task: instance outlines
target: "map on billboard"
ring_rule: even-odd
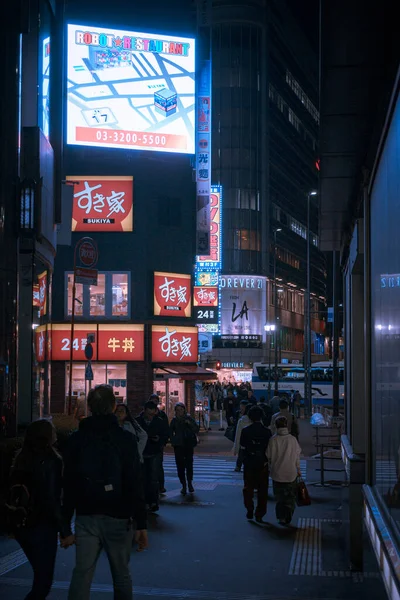
[[[68,58],[67,143],[88,146],[134,149],[193,154],[195,150],[194,138],[195,118],[195,39],[69,24],[68,29]]]

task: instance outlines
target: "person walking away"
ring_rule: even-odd
[[[166,491],[165,484],[165,477],[163,461],[164,456],[164,452],[165,446],[168,440],[168,438],[162,448],[162,450],[159,462],[159,494],[165,494],[167,490]],[[167,414],[159,407],[160,401],[160,397],[156,394],[152,394],[148,399],[152,401],[157,405],[157,409],[156,416],[162,419],[165,423],[169,429],[169,422]]]
[[[262,396],[258,405],[261,408],[263,412],[262,422],[265,427],[269,427],[271,423],[272,417],[273,416],[272,409],[270,405],[266,400],[264,396]]]
[[[119,425],[124,429],[130,432],[134,437],[137,443],[137,448],[141,464],[143,461],[143,455],[144,449],[147,443],[148,437],[146,432],[132,416],[127,405],[123,404],[118,404],[115,412]]]
[[[233,422],[235,410],[235,398],[232,389],[231,389],[227,391],[227,396],[224,400],[224,404],[225,416],[228,426],[232,424]]]
[[[63,462],[61,457],[53,447],[57,440],[55,430],[50,421],[40,419],[30,424],[26,432],[23,447],[17,454],[11,471],[10,484],[4,509],[8,533],[17,539],[33,570],[33,582],[31,590],[25,600],[44,600],[50,592],[53,580],[59,532],[62,540],[62,545],[66,548],[74,543],[74,537],[67,519],[63,515],[61,505],[62,477]]]
[[[244,428],[241,433],[240,444],[243,453],[244,473],[244,483],[243,494],[244,504],[247,510],[246,518],[250,520],[254,517],[254,493],[257,489],[257,505],[255,513],[256,521],[261,524],[267,511],[268,487],[269,481],[268,464],[266,456],[266,452],[271,435],[271,431],[262,424],[263,410],[258,406],[252,406],[249,411],[249,417],[251,424]]]
[[[294,413],[297,418],[300,419],[301,413],[302,398],[301,393],[297,390],[294,394],[293,401],[294,409]]]
[[[273,434],[277,433],[276,428],[276,420],[280,417],[285,417],[287,421],[287,426],[290,434],[294,436],[298,441],[299,433],[299,429],[297,420],[294,414],[290,412],[289,407],[289,402],[285,399],[281,399],[279,406],[280,410],[272,416],[270,427]]]
[[[86,417],[86,409],[85,404],[86,398],[84,392],[81,392],[77,398],[76,401],[74,409],[74,418],[78,421],[80,421]]]
[[[245,411],[243,416],[239,419],[236,430],[234,443],[233,450],[234,455],[238,457],[237,458],[236,465],[234,471],[239,473],[243,464],[243,454],[241,448],[240,442],[242,430],[246,427],[252,423],[248,415],[249,411],[253,405],[247,403],[245,407]]]
[[[114,597],[123,600],[132,600],[132,583],[129,565],[133,538],[132,519],[136,519],[137,529],[135,537],[140,551],[147,547],[147,535],[146,514],[137,443],[132,434],[119,426],[115,415],[116,401],[111,385],[98,385],[88,393],[88,402],[92,415],[81,423],[78,431],[72,434],[67,443],[64,454],[65,465],[64,478],[64,510],[69,523],[75,511],[76,565],[73,572],[68,595],[68,600],[89,600],[91,583],[100,553],[104,548],[110,565],[114,589]]]
[[[179,402],[175,405],[175,417],[171,420],[170,429],[170,435],[171,443],[174,449],[177,471],[179,479],[182,485],[181,494],[186,495],[188,489],[190,493],[194,493],[193,482],[193,463],[194,449],[197,444],[197,434],[199,430],[198,424],[195,421],[186,411],[186,407],[183,403]]]
[[[144,406],[144,410],[137,419],[138,423],[146,432],[148,436],[148,440],[143,453],[144,465],[144,478],[146,502],[153,513],[159,511],[159,492],[160,466],[162,463],[162,455],[164,447],[168,441],[169,433],[168,425],[166,420],[157,414],[158,410],[157,404],[152,400],[148,400]]]
[[[287,419],[284,417],[279,417],[275,422],[277,433],[273,436],[269,442],[266,455],[268,460],[270,475],[273,482],[273,488],[276,501],[276,514],[279,524],[286,525],[291,522],[295,508],[296,490],[297,485],[296,480],[297,476],[301,476],[300,465],[300,457],[301,449],[298,442],[294,436],[290,435],[287,425]]]
[[[270,405],[272,410],[272,414],[279,412],[280,395],[276,395],[275,394],[271,400]]]

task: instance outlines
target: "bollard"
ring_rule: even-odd
[[[223,426],[223,412],[221,408],[220,410],[220,424],[219,431],[223,431],[226,429]]]

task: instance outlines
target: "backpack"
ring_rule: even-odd
[[[21,471],[15,473],[12,477],[12,481],[8,491],[4,506],[5,514],[5,525],[8,532],[13,533],[25,528],[33,525],[37,516],[38,508],[35,501],[35,488],[33,481],[32,474],[25,471]]]
[[[83,438],[78,458],[77,471],[78,480],[76,488],[86,503],[93,502],[95,506],[106,506],[111,503],[120,501],[122,497],[122,482],[123,478],[121,449],[120,451],[113,439],[112,432],[107,432],[102,435],[91,435]]]

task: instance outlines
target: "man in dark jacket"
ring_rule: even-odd
[[[266,451],[271,435],[271,431],[262,425],[261,420],[263,416],[263,412],[261,408],[253,405],[248,414],[252,424],[243,429],[241,436],[240,444],[243,452],[244,474],[244,485],[243,492],[244,504],[247,510],[247,519],[253,519],[254,515],[254,492],[257,488],[257,505],[255,513],[256,521],[262,524],[262,520],[267,511],[268,488],[269,480],[268,465],[266,457]]]
[[[273,415],[272,408],[269,403],[267,403],[265,398],[266,397],[262,396],[258,405],[262,410],[263,411],[263,415],[262,422],[265,427],[269,427],[271,423],[271,420]]]
[[[233,424],[236,406],[236,400],[232,390],[228,390],[227,395],[227,396],[224,400],[224,404],[225,416],[228,426],[232,424]]]
[[[159,408],[160,401],[160,397],[156,394],[152,394],[149,398],[149,400],[154,402],[157,406],[157,410],[156,415],[163,420],[166,424],[169,429],[169,424],[168,417],[164,410]],[[165,445],[162,449],[160,464],[159,475],[159,494],[166,494],[165,483],[165,477],[163,463],[164,449]]]
[[[148,400],[144,406],[144,410],[137,419],[138,423],[146,432],[148,436],[148,440],[143,453],[145,481],[145,491],[146,501],[149,506],[151,511],[155,512],[159,510],[159,482],[163,451],[164,447],[168,441],[169,433],[168,421],[157,415],[158,409],[158,405],[152,400]]]
[[[132,599],[132,584],[129,565],[132,543],[132,517],[136,520],[137,527],[136,536],[140,550],[147,548],[147,533],[146,514],[139,457],[135,437],[120,427],[114,414],[116,403],[112,388],[106,385],[100,385],[89,391],[88,402],[92,415],[80,423],[79,431],[73,434],[68,441],[64,453],[64,511],[70,522],[75,510],[76,562],[68,596],[69,600],[88,600],[95,568],[100,552],[104,548],[109,561],[113,579],[115,597],[127,600]]]

